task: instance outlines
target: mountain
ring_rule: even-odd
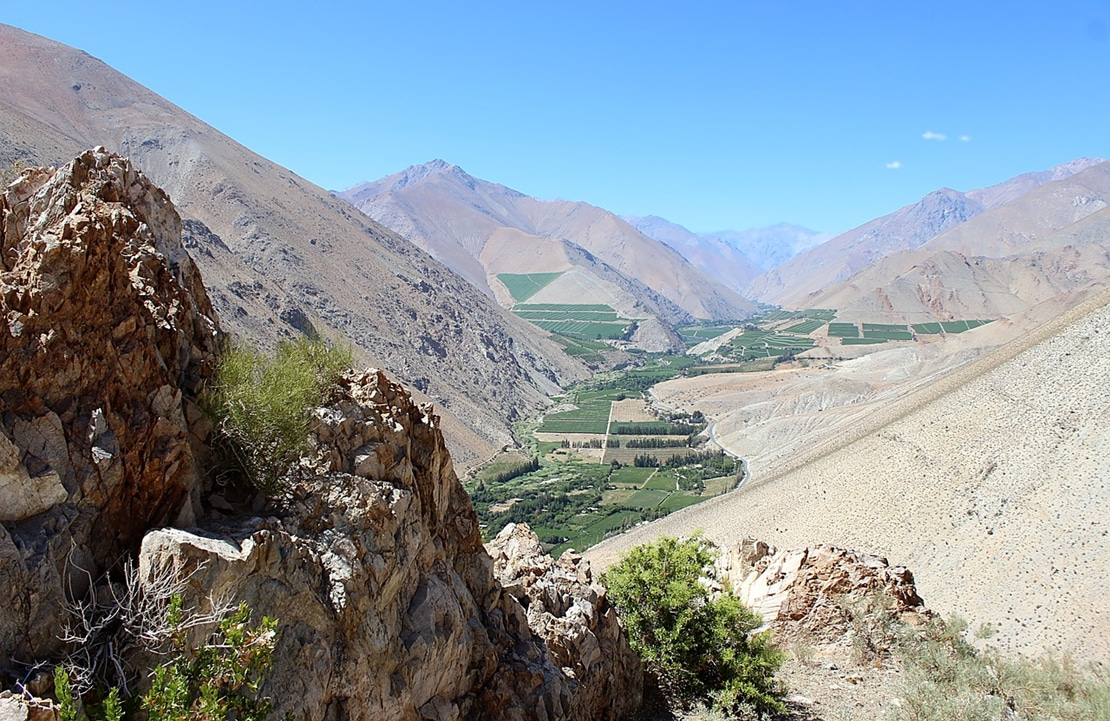
[[[625,217],[631,225],[644,234],[669,246],[679,252],[693,265],[729,288],[738,292],[764,270],[735,247],[713,236],[695,234],[682,226],[656,216],[636,217]]]
[[[353,187],[337,194],[370,217],[404,235],[508,307],[514,300],[497,276],[503,273],[565,272],[535,296],[529,302],[602,302],[634,318],[646,313],[667,324],[686,322],[691,318],[742,318],[756,312],[753,304],[691,265],[674,249],[648,237],[617,216],[588,203],[537,200],[512,189],[471,176],[457,166],[438,160],[408,168],[385,178]]]
[[[940,235],[984,213],[1012,205],[1043,185],[1060,182],[1101,163],[1099,159],[1081,159],[1041,172],[1024,174],[990,187],[964,193],[946,188],[937,190],[915,203],[842,234],[773,268],[750,284],[747,289],[750,296],[766,302],[794,306],[812,304],[817,292],[848,279],[856,273],[897,252],[914,250]],[[1035,222],[1034,213],[1027,213],[1024,217]],[[968,251],[973,255],[978,251],[969,247]]]
[[[844,318],[926,321],[956,318],[995,318],[1016,313],[1091,285],[1104,285],[1110,280],[1110,162],[1104,162],[1046,183],[954,227],[912,250],[892,253],[845,280],[804,298],[804,304],[838,308]]]
[[[548,394],[587,372],[532,325],[507,314],[469,283],[395,233],[366,218],[320,188],[260,156],[85,53],[8,26],[0,25],[0,164],[19,159],[45,164],[63,164],[90,147],[102,146],[126,156],[171,196],[183,218],[186,245],[195,258],[224,327],[234,335],[271,348],[280,338],[311,331],[352,342],[360,361],[382,366],[439,406],[455,462],[467,467],[511,441],[510,423],[545,406]]]
[[[982,206],[961,193],[946,188],[931,193],[920,201],[834,238],[773,268],[755,280],[748,288],[752,296],[769,303],[795,305],[812,292],[848,278],[856,272],[880,260],[892,252],[915,248],[945,230],[982,212]]]
[[[763,270],[767,270],[783,263],[791,258],[824,242],[835,236],[829,233],[821,233],[799,226],[787,223],[780,223],[770,226],[742,231],[726,230],[701,234],[702,237],[715,238],[738,250]]]

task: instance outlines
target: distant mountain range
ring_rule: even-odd
[[[408,238],[508,307],[514,302],[510,291],[499,278],[500,274],[563,273],[528,302],[563,303],[604,303],[631,317],[651,316],[667,326],[690,321],[694,318],[721,319],[743,318],[755,313],[755,306],[736,292],[692,265],[681,253],[643,233],[613,213],[583,202],[538,200],[504,186],[473,177],[455,165],[436,160],[336,193],[373,219]]]
[[[697,234],[657,217],[623,219],[589,203],[539,200],[480,178],[442,160],[425,163],[334,196],[247,149],[84,52],[0,24],[0,164],[20,159],[48,165],[67,162],[88,147],[101,145],[127,156],[170,195],[183,216],[184,239],[199,267],[225,329],[266,347],[300,332],[351,340],[361,360],[381,366],[439,405],[456,460],[465,467],[511,441],[510,423],[547,405],[549,395],[590,372],[540,329],[503,310],[518,301],[505,279],[544,273],[529,303],[599,303],[642,322],[633,341],[653,351],[679,346],[674,326],[696,319],[742,319],[758,310],[748,298],[789,307],[833,307],[843,318],[909,320],[999,317],[1048,302],[1063,303],[1071,292],[1110,281],[1110,163],[1087,158],[967,193],[941,188],[917,202],[831,239],[806,229],[784,224],[750,231]]]
[[[1097,159],[1080,159],[1044,172],[1024,174],[989,188],[963,193],[949,189],[935,191],[916,203],[839,236],[788,261],[755,279],[746,289],[754,298],[791,307],[834,307],[844,317],[917,321],[972,317],[993,318],[1011,314],[1093,282],[1106,282],[1108,262],[1104,256],[1110,242],[1110,214],[1104,212],[1110,193],[1110,164]]]
[[[632,225],[648,236],[665,243],[680,252],[694,265],[730,288],[743,293],[750,282],[759,275],[802,252],[832,238],[833,234],[818,233],[800,226],[782,223],[767,227],[740,231],[725,230],[712,233],[695,233],[682,226],[657,216],[633,217],[626,218]]]

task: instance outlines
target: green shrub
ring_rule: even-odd
[[[905,672],[898,718],[908,721],[994,721],[998,719],[1074,721],[1110,718],[1110,681],[1103,672],[1081,669],[1067,659],[1059,660],[1049,657],[1037,659],[1004,655],[996,649],[977,650],[967,639],[967,623],[958,618],[947,621],[935,618],[919,633],[904,636],[900,646]]]
[[[275,620],[265,617],[257,627],[250,626],[250,610],[244,603],[218,623],[218,633],[214,633],[199,647],[192,646],[187,639],[194,620],[186,618],[180,595],[171,597],[167,615],[167,627],[172,645],[171,658],[153,671],[151,689],[140,699],[148,721],[265,721],[275,707],[271,699],[258,697],[259,687],[272,665],[272,656],[277,636]],[[126,713],[117,687],[111,688],[99,703],[83,703],[74,694],[67,669],[59,664],[54,671],[55,695],[59,705],[59,721],[120,721],[134,717],[134,713]]]
[[[746,607],[729,591],[713,595],[700,580],[716,558],[716,549],[699,537],[683,540],[667,537],[634,548],[602,576],[609,590],[609,598],[622,619],[631,645],[669,700],[684,706],[707,699],[718,709],[747,709],[755,712],[781,711],[783,690],[774,677],[785,656],[771,641],[769,632],[753,633],[761,624],[760,616]]]
[[[219,632],[197,649],[188,644],[183,630],[180,597],[175,597],[170,608],[170,624],[175,630],[172,640],[176,654],[172,660],[154,670],[152,687],[143,698],[143,707],[147,710],[149,721],[222,721],[227,718],[242,721],[264,721],[272,713],[274,704],[269,698],[258,698],[259,686],[272,665],[272,655],[276,640],[276,621],[265,617],[257,627],[250,627],[250,609],[244,604],[219,624]]]
[[[309,450],[308,437],[311,410],[322,404],[345,370],[351,366],[352,351],[329,346],[323,340],[302,339],[279,344],[275,356],[270,359],[251,349],[233,346],[222,355],[213,381],[203,395],[202,404],[215,423],[214,445],[222,466],[221,475],[242,477],[267,496],[277,495],[283,490],[282,479],[293,464]]]

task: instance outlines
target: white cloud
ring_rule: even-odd
[[[899,169],[903,166],[900,161],[895,160],[886,164],[887,169]]]
[[[968,135],[962,135],[958,137],[961,142],[970,142],[972,138]]]
[[[926,140],[930,140],[943,141],[947,140],[947,135],[939,133],[929,130],[922,134],[922,138]]]

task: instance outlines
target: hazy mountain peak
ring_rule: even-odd
[[[1090,168],[1103,163],[1106,159],[1090,157],[1082,157],[1056,166],[1046,171],[1051,174],[1051,180],[1058,180],[1066,178],[1084,171]]]

